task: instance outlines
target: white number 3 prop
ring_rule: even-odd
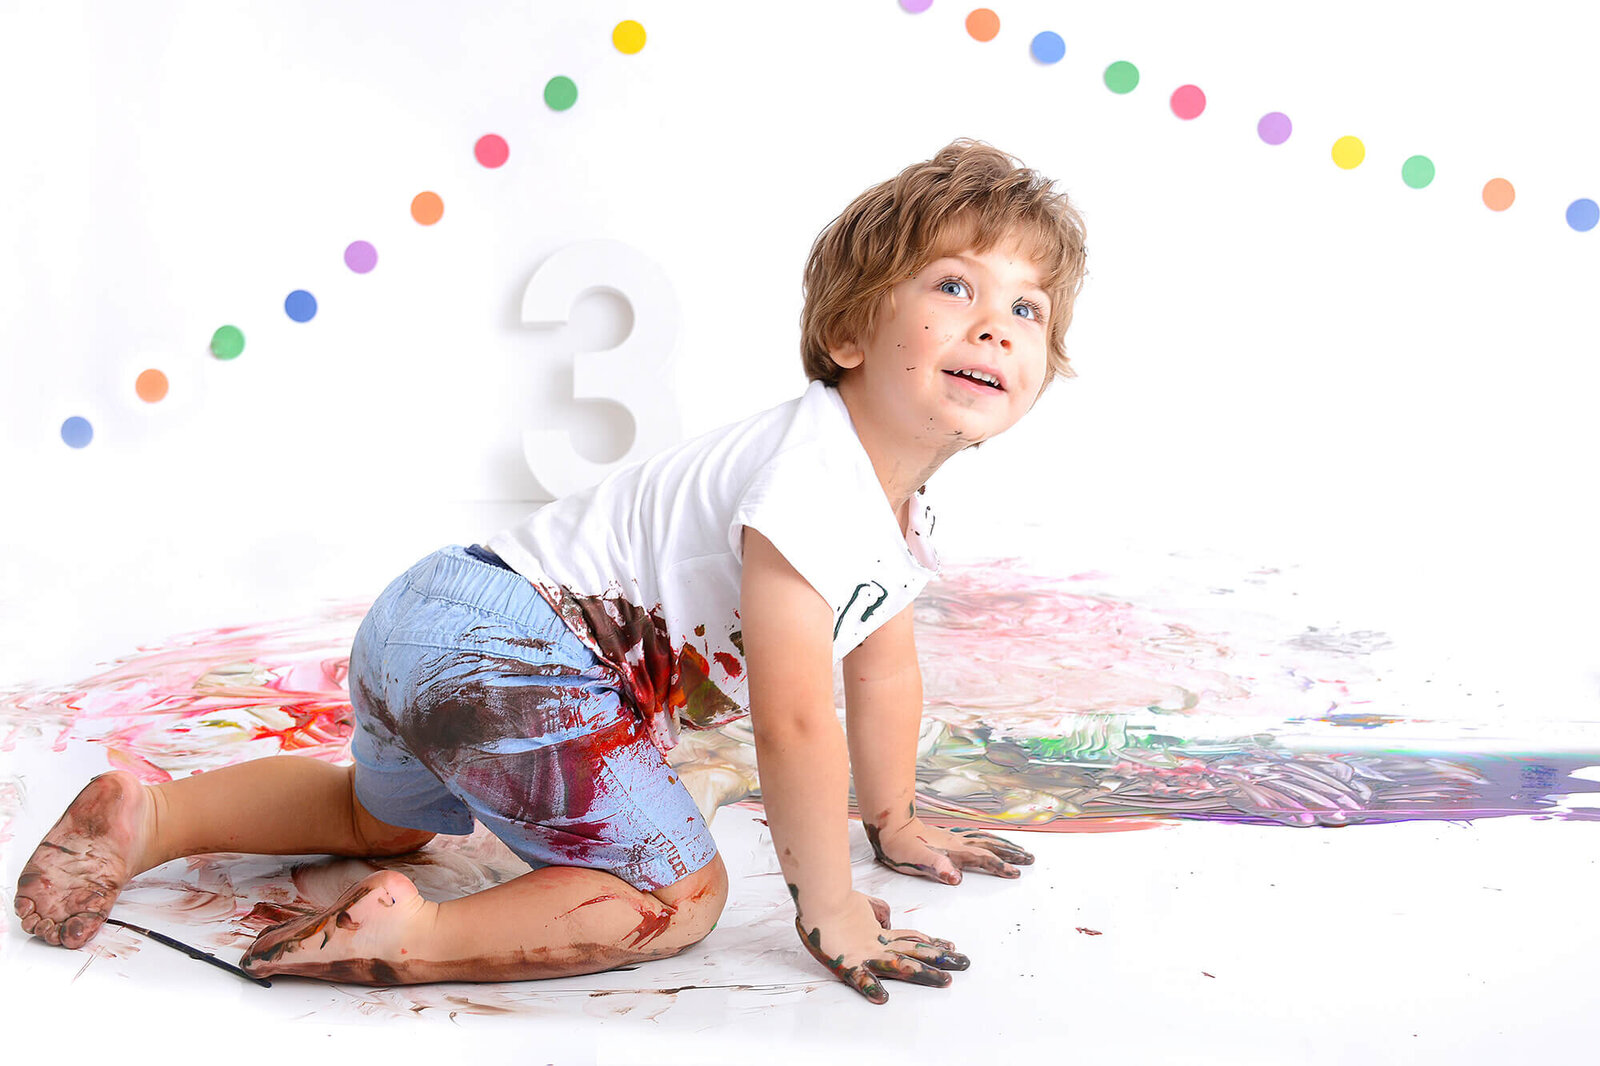
[[[682,430],[669,366],[679,326],[678,305],[668,276],[658,265],[631,246],[615,240],[593,239],[566,246],[547,258],[528,281],[522,298],[521,317],[523,324],[546,327],[567,324],[572,307],[583,296],[598,289],[613,292],[631,303],[633,327],[622,343],[608,350],[574,353],[573,398],[608,400],[625,408],[636,426],[632,445],[622,457],[610,463],[595,463],[576,452],[565,430],[531,429],[522,434],[523,455],[530,471],[543,489],[557,499],[595,484],[613,469],[641,460],[680,440]]]

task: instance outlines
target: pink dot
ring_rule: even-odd
[[[1184,85],[1175,90],[1171,97],[1171,108],[1174,114],[1181,119],[1189,120],[1199,116],[1204,111],[1206,102],[1205,95],[1199,87],[1192,85]]]
[[[505,140],[497,134],[486,134],[476,142],[474,151],[477,161],[482,165],[489,168],[498,168],[507,161],[509,154],[509,149]]]

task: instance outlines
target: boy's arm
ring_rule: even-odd
[[[913,604],[908,606],[876,630],[844,659],[848,743],[858,805],[865,830],[879,862],[898,872],[959,885],[965,869],[975,869],[1010,879],[1020,875],[1014,864],[1028,865],[1035,861],[1029,852],[994,834],[974,829],[948,830],[929,827],[918,818],[915,811],[916,757],[923,706],[923,686],[913,633]]]
[[[799,913],[808,916],[834,913],[845,906],[852,890],[848,842],[848,753],[835,711],[832,686],[832,612],[829,605],[760,532],[744,528],[740,615],[747,663],[751,726],[754,733],[763,806],[777,855]]]
[[[915,763],[923,705],[923,686],[913,633],[913,605],[909,605],[868,636],[843,662],[849,754],[854,777],[856,801],[863,823],[876,848],[879,835],[904,828],[915,816]]]
[[[742,532],[741,616],[751,714],[763,802],[777,857],[796,906],[796,931],[810,954],[837,977],[877,1004],[888,1001],[881,977],[941,987],[950,985],[949,969],[965,969],[969,963],[950,942],[905,929],[892,931],[889,904],[852,890],[848,846],[848,752],[833,704],[832,609],[762,534],[747,526]]]

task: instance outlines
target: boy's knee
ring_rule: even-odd
[[[676,911],[669,923],[669,935],[673,944],[680,950],[704,939],[716,924],[726,904],[729,893],[729,881],[723,860],[718,852],[705,867],[669,886],[651,893],[658,899],[675,907]]]

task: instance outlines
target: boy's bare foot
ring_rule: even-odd
[[[113,771],[95,777],[77,796],[35,850],[19,876],[13,907],[25,931],[52,944],[77,949],[89,941],[99,930],[124,884],[142,869],[144,847],[150,836],[154,814],[153,797],[131,772]]]
[[[260,934],[242,958],[240,966],[253,975],[292,974],[342,982],[383,985],[411,983],[403,944],[416,942],[419,933],[429,925],[438,905],[422,899],[411,880],[396,871],[380,871],[355,884],[328,909],[269,928]]]

